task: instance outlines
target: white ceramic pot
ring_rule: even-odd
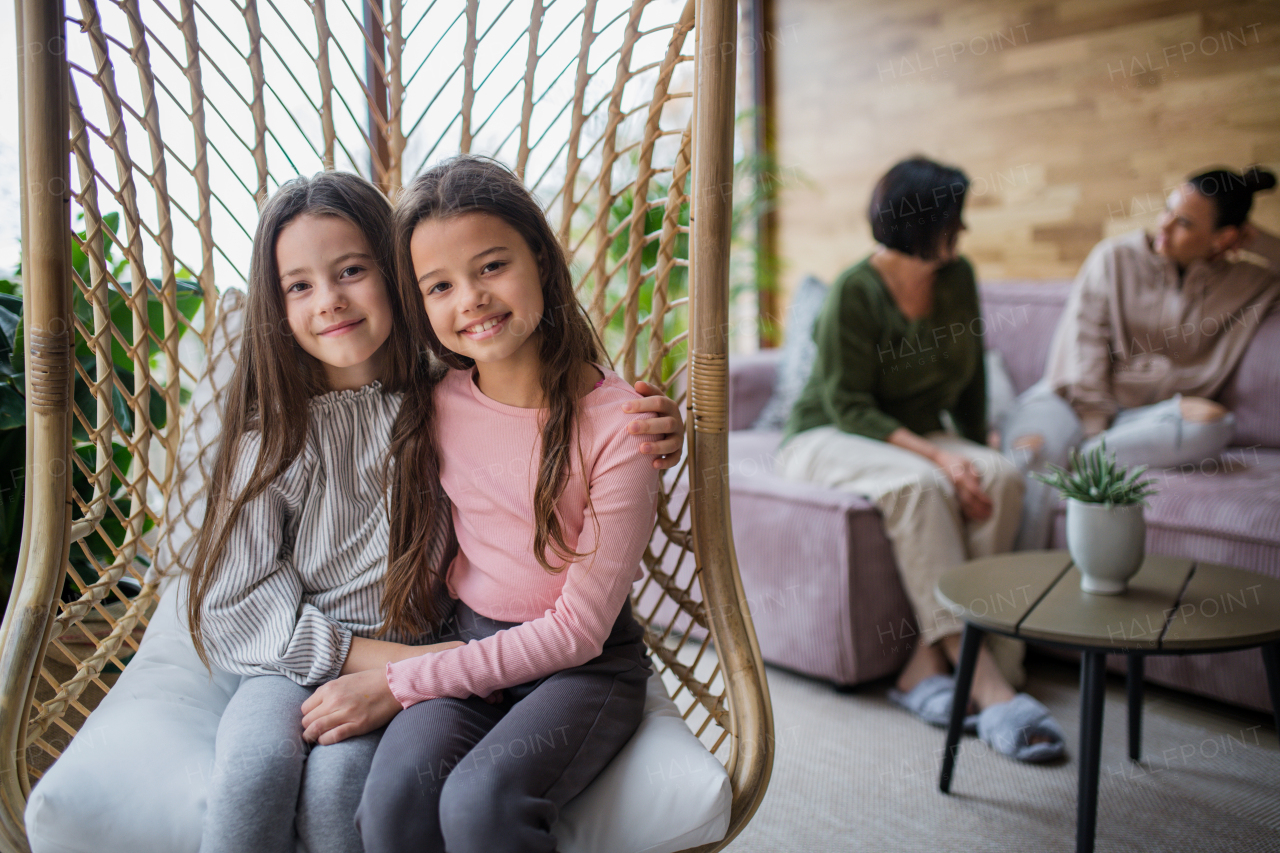
[[[1145,553],[1145,524],[1142,504],[1111,506],[1068,499],[1066,515],[1066,534],[1069,552],[1082,575],[1081,587],[1086,592],[1100,594],[1118,594],[1126,591],[1128,580],[1140,569]]]

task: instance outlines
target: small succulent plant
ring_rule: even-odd
[[[1031,473],[1035,479],[1059,490],[1063,497],[1087,503],[1122,506],[1147,503],[1146,499],[1157,492],[1151,480],[1141,478],[1149,466],[1143,465],[1130,470],[1117,464],[1115,453],[1107,453],[1104,441],[1084,455],[1072,449],[1069,470],[1051,464],[1049,474]]]

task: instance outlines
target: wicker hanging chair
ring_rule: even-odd
[[[689,726],[727,767],[733,788],[731,824],[721,848],[747,823],[765,792],[772,761],[772,718],[765,677],[733,554],[726,479],[727,312],[736,8],[731,0],[231,0],[64,0],[18,0],[27,448],[25,525],[11,599],[0,633],[1,838],[6,849],[27,850],[22,814],[32,784],[53,761],[137,647],[159,588],[156,574],[181,570],[155,562],[166,528],[187,394],[203,371],[220,291],[243,286],[257,203],[290,177],[332,167],[364,173],[391,195],[425,165],[457,151],[494,155],[515,169],[546,205],[573,262],[581,294],[623,378],[653,381],[686,402],[690,430],[685,463],[668,480],[636,607],[655,658]]]

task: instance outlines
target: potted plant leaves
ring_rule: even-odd
[[[1082,576],[1081,587],[1086,592],[1098,594],[1118,594],[1124,592],[1130,578],[1139,570],[1145,555],[1145,522],[1143,512],[1147,498],[1156,493],[1153,483],[1142,477],[1148,466],[1142,465],[1131,470],[1118,464],[1114,453],[1108,453],[1103,442],[1084,454],[1072,450],[1069,470],[1052,465],[1048,474],[1032,473],[1037,480],[1057,489],[1067,501],[1066,526],[1068,550]]]
[[[136,358],[150,359],[152,378],[161,373],[162,346],[154,330],[144,343],[130,347],[136,306],[147,312],[151,330],[164,329],[164,306],[160,298],[161,280],[151,278],[145,297],[132,302],[133,284],[128,278],[129,265],[114,237],[120,226],[120,213],[110,212],[102,216],[101,252],[109,280],[104,304],[116,334],[110,341],[110,366],[116,377],[110,388],[115,419],[109,498],[124,508],[106,512],[92,533],[72,545],[69,554],[70,572],[61,595],[64,601],[75,600],[116,558],[119,546],[129,536],[125,524],[130,499],[125,480],[147,475],[138,471],[129,438],[135,431],[135,417],[146,415],[159,430],[171,415],[164,394],[150,393],[148,411],[139,413],[124,395],[135,386]],[[7,602],[17,565],[23,525],[26,466],[26,413],[24,307],[20,268],[11,275],[0,274],[0,608]],[[73,288],[72,307],[76,321],[87,331],[76,336],[73,399],[81,417],[74,418],[72,433],[72,503],[78,518],[94,495],[93,475],[98,452],[89,431],[95,424],[97,405],[93,386],[98,380],[97,358],[85,338],[96,330],[96,312],[84,294],[92,280],[90,261],[82,247],[90,239],[83,229],[72,242],[72,266],[79,284]],[[186,334],[203,303],[203,291],[188,269],[178,267],[175,305],[181,317],[177,327],[178,340]],[[92,645],[89,635],[104,635],[114,628],[106,616],[125,607],[112,592],[64,641]],[[125,596],[135,594],[139,585],[127,573],[116,586]],[[156,524],[149,513],[142,523],[144,535]],[[182,387],[178,402],[185,403],[191,391]],[[139,558],[136,568],[145,572],[145,558]]]

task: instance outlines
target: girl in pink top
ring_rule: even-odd
[[[389,663],[382,684],[365,678],[355,690],[318,693],[303,725],[356,731],[392,717],[373,762],[357,818],[367,853],[406,849],[434,851],[555,851],[550,828],[562,806],[584,789],[633,734],[641,718],[650,666],[628,598],[652,531],[659,478],[653,465],[640,454],[632,417],[618,410],[639,396],[605,366],[603,349],[576,298],[566,258],[537,202],[512,173],[493,161],[461,156],[428,171],[408,186],[397,204],[395,234],[405,305],[418,297],[426,312],[412,312],[433,353],[453,369],[414,413],[423,429],[438,437],[432,452],[418,455],[422,483],[442,483],[417,495],[420,527],[432,529],[451,512],[458,547],[443,576],[457,603],[452,628],[463,647]],[[406,605],[387,611],[387,626],[416,625],[414,589],[431,587],[441,570],[421,551],[389,555],[389,597]]]

